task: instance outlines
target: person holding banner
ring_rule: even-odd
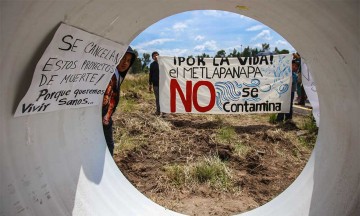
[[[276,120],[276,122],[283,122],[285,116],[285,121],[291,120],[292,119],[293,111],[293,102],[295,94],[297,81],[298,76],[297,74],[300,66],[300,62],[295,59],[293,59],[292,62],[292,81],[291,94],[290,109],[289,113],[278,113]]]
[[[159,54],[156,50],[152,53],[152,57],[153,61],[150,65],[149,82],[149,92],[151,92],[152,87],[153,89],[156,101],[156,110],[155,115],[159,115],[161,114],[160,111],[159,92],[159,66],[157,56],[158,58]]]
[[[113,126],[112,115],[115,111],[120,99],[120,87],[129,69],[134,62],[136,58],[136,54],[135,53],[130,46],[129,46],[126,52],[122,58],[117,66],[113,75],[105,91],[102,106],[102,117],[103,129],[107,145],[112,156],[113,154],[114,146],[113,133],[112,124]]]
[[[293,59],[299,62],[299,67],[297,83],[297,88],[296,92],[298,97],[296,98],[296,102],[295,104],[304,106],[305,105],[305,101],[307,97],[306,94],[302,81],[301,61],[301,58],[299,53],[294,53],[293,55]]]

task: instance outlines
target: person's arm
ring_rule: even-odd
[[[152,77],[154,73],[154,68],[153,64],[150,64],[149,80],[149,92],[151,92],[152,88]]]

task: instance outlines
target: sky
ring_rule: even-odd
[[[178,14],[165,18],[150,26],[141,33],[129,44],[138,51],[140,58],[144,52],[150,54],[154,51],[158,51],[162,56],[182,56],[186,57],[190,55],[196,56],[205,53],[213,56],[221,49],[225,50],[227,54],[231,53],[234,48],[241,52],[246,47],[254,48],[256,47],[261,48],[261,43],[266,43],[270,44],[270,50],[273,51],[276,46],[279,50],[286,49],[291,53],[296,51],[283,37],[266,25],[251,18],[241,15],[229,12],[213,10],[198,10]]]

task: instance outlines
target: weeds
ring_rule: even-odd
[[[301,136],[298,138],[300,143],[304,146],[310,149],[313,149],[315,145],[316,141],[316,136],[310,135],[306,136]]]
[[[273,124],[277,124],[276,123],[277,114],[276,113],[272,113],[271,115],[270,113],[269,119],[269,123]]]
[[[174,165],[169,165],[164,167],[167,178],[170,180],[171,184],[177,186],[181,186],[185,184],[186,180],[187,179],[189,178],[187,173],[186,166],[176,164]]]
[[[162,132],[171,131],[171,123],[161,118],[157,117],[156,117],[149,122],[150,127],[151,126],[158,131]]]
[[[230,182],[231,176],[230,178],[230,173],[224,162],[223,162],[217,157],[208,157],[210,158],[206,158],[195,165],[194,169],[192,174],[196,181],[200,183],[210,182],[211,184],[225,186],[229,184]]]
[[[144,74],[134,75],[128,74],[121,86],[121,91],[126,92],[133,91],[131,92],[136,92],[140,94],[148,92],[148,88],[147,90],[148,84],[148,74]]]
[[[252,148],[246,145],[241,142],[239,142],[235,144],[235,151],[236,155],[240,157],[241,158],[245,158],[247,154],[251,149]]]
[[[267,122],[275,121],[277,114],[247,115],[235,115],[173,114],[160,117],[153,115],[155,107],[155,98],[153,94],[148,92],[148,74],[138,74],[132,76],[128,75],[121,89],[121,96],[120,105],[114,118],[115,157],[118,165],[129,180],[138,186],[139,190],[154,200],[161,200],[161,204],[174,206],[171,200],[181,200],[174,203],[179,204],[185,199],[197,196],[215,197],[213,193],[232,197],[240,195],[249,196],[260,205],[289,185],[297,172],[300,172],[307,159],[316,140],[317,130],[309,119],[304,120],[304,116],[295,115],[293,124],[271,125]],[[133,151],[137,154],[129,154]]]
[[[310,116],[307,116],[300,126],[301,128],[302,129],[307,131],[306,135],[298,137],[299,142],[304,146],[310,149],[312,149],[315,145],[317,137],[318,132],[318,128],[316,125],[316,123],[314,118],[311,114]]]
[[[126,152],[135,152],[139,150],[144,144],[141,140],[131,137],[127,134],[123,134],[122,136],[114,136],[115,145],[114,152],[116,154],[123,154]]]
[[[230,169],[226,165],[225,163],[221,161],[218,157],[212,156],[214,157],[203,157],[200,161],[193,163],[189,163],[185,165],[177,165],[179,164],[172,165],[168,165],[164,167],[165,173],[171,185],[187,187],[191,188],[195,185],[200,184],[208,184],[212,186],[217,189],[228,190],[231,185],[232,185]]]
[[[221,142],[219,143],[224,143],[224,141],[227,145],[236,139],[236,133],[234,127],[231,127],[227,126],[222,128],[221,128],[217,134],[217,141]]]
[[[220,128],[220,129],[216,135],[216,136],[215,140],[220,143],[228,145],[230,145],[235,148],[234,149],[236,155],[241,158],[245,158],[246,154],[251,150],[251,147],[248,146],[239,140],[239,137],[238,137],[234,127],[228,126],[227,126]]]
[[[310,133],[316,133],[317,135],[318,131],[318,128],[316,124],[316,122],[313,116],[314,115],[309,115],[311,116],[307,116],[304,121],[301,127],[302,129],[306,130]]]
[[[135,108],[137,103],[133,100],[129,100],[131,99],[127,100],[120,100],[119,108],[121,111],[122,112],[127,113],[131,112],[136,109]]]

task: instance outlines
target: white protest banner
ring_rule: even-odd
[[[315,83],[310,72],[310,71],[307,66],[304,62],[304,59],[302,59],[301,69],[302,79],[303,86],[309,101],[312,107],[312,112],[316,122],[317,127],[319,127],[320,119],[320,115],[319,102],[316,87]]]
[[[127,46],[125,46],[65,24],[61,24],[57,30],[51,42],[46,49],[43,55],[36,66],[31,85],[27,93],[18,106],[15,113],[15,117],[72,108],[77,108],[97,105],[101,103],[107,85],[118,64],[126,50]]]
[[[191,57],[187,58],[181,57],[168,57],[160,56],[158,57],[160,73],[159,78],[160,104],[161,112],[172,113],[200,113],[223,114],[270,113],[289,112],[290,106],[292,73],[291,68],[292,55],[272,55],[270,56],[247,57],[233,58],[213,58]]]

